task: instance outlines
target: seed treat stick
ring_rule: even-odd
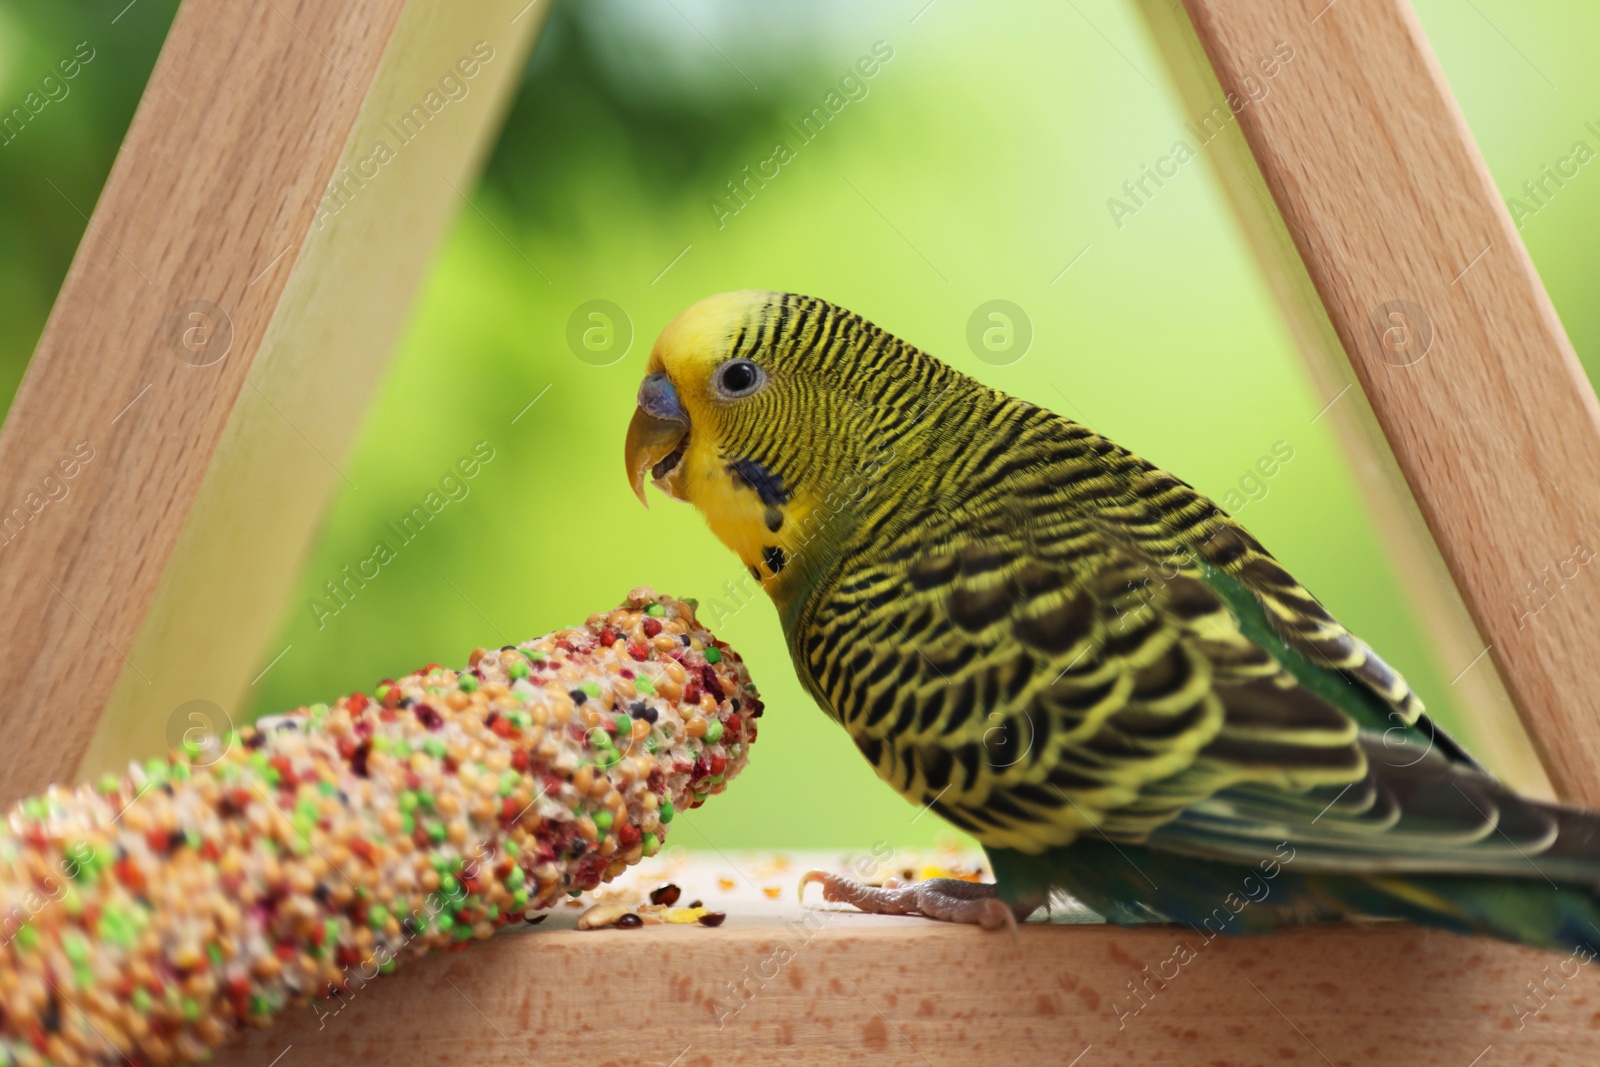
[[[285,1008],[348,992],[414,956],[479,940],[576,892],[593,888],[660,848],[676,810],[697,806],[743,768],[763,707],[740,658],[695,622],[693,606],[640,587],[617,610],[520,646],[475,653],[462,673],[435,665],[331,704],[306,707],[88,787],[53,789],[12,808],[0,844],[0,1065],[165,1064],[201,1060],[247,1025],[263,1026]]]

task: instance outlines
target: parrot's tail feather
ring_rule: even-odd
[[[1592,890],[1551,884],[1541,880],[1447,876],[1395,877],[1310,876],[1308,890],[1326,898],[1330,905],[1348,908],[1351,915],[1400,919],[1457,933],[1492,937],[1536,948],[1600,954],[1600,900]]]
[[[1541,949],[1600,955],[1600,887],[1546,880],[1533,865],[1522,875],[1353,873],[1297,869],[1295,848],[1284,843],[1273,857],[1252,865],[1203,859],[1137,846],[1083,838],[1071,847],[1035,856],[989,849],[990,859],[1006,900],[1063,892],[1112,922],[1127,925],[1160,922],[1183,924],[1203,936],[1262,933],[1285,927],[1346,919],[1394,919],[1468,935],[1485,936]],[[1594,823],[1594,817],[1574,812],[1578,818]]]

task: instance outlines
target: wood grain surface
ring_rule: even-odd
[[[1342,927],[1211,941],[1185,928],[1028,924],[1017,937],[916,919],[867,916],[821,902],[814,886],[808,907],[795,902],[796,875],[811,862],[840,869],[837,856],[800,856],[780,875],[754,876],[759,857],[697,855],[671,876],[684,890],[729,915],[722,927],[662,926],[580,932],[572,928],[578,910],[561,908],[545,923],[416,963],[358,989],[343,1002],[300,1009],[220,1059],[229,1065],[339,1067],[354,1064],[635,1067],[832,1064],[1105,1066],[1335,1064],[1339,1067],[1466,1067],[1595,1062],[1600,1055],[1600,991],[1589,963],[1402,926]],[[759,892],[769,886],[782,890],[776,901]]]
[[[1392,451],[1559,795],[1600,807],[1600,690],[1592,668],[1600,657],[1600,584],[1587,557],[1600,549],[1600,406],[1519,238],[1412,10],[1406,0],[1183,0],[1222,88],[1245,101],[1235,117]],[[1294,54],[1260,95],[1261,63],[1287,44]]]
[[[1424,631],[1437,674],[1452,681],[1450,694],[1461,719],[1457,736],[1500,778],[1524,793],[1553,800],[1554,790],[1491,657],[1479,655],[1486,646],[1444,562],[1363,390],[1355,388],[1351,363],[1288,229],[1237,121],[1215,122],[1205,127],[1194,125],[1206,139],[1201,154],[1215,174],[1304,360],[1316,396],[1326,403],[1312,420],[1331,427],[1363,495],[1401,591]],[[1179,93],[1183,114],[1192,121],[1233,111],[1180,0],[1139,0],[1139,7]],[[1268,78],[1256,81],[1271,95],[1278,77],[1294,77],[1298,53]],[[1431,710],[1439,708],[1438,693],[1422,693]]]
[[[506,88],[517,78],[547,2],[513,23],[524,3],[484,0],[441,5],[395,0],[234,2],[189,0],[180,9],[98,204],[76,205],[92,217],[0,437],[0,513],[24,509],[0,549],[0,689],[17,697],[0,708],[0,740],[28,757],[0,762],[0,798],[9,799],[137,755],[161,753],[193,723],[191,700],[226,720],[273,653],[266,650],[310,536],[325,506],[366,401],[438,233],[463,203],[445,179],[465,190]],[[482,38],[498,51],[471,81],[472,94],[431,115],[412,145],[390,135],[394,156],[330,213],[324,195],[346,166],[371,157],[379,127],[420,102]],[[63,473],[74,464],[67,495],[28,515],[46,475]],[[81,764],[92,737],[97,755]]]

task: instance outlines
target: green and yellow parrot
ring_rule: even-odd
[[[983,844],[997,878],[993,886],[946,880],[874,888],[813,871],[827,898],[874,910],[993,925],[1014,922],[1062,892],[1116,923],[1175,921],[1213,935],[1345,917],[1393,918],[1555,949],[1600,946],[1600,817],[1520,797],[1496,781],[1432,723],[1406,681],[1327,612],[1244,528],[1187,484],[1084,426],[977,382],[847,310],[804,295],[751,291],[715,295],[682,312],[656,340],[626,440],[627,471],[642,501],[647,474],[671,497],[692,503],[774,599],[799,678],[882,778],[914,805],[928,807]]]

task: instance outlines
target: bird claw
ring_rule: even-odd
[[[940,921],[978,925],[987,930],[1009,928],[1014,942],[1017,937],[1018,915],[1013,907],[999,898],[997,886],[991,883],[977,883],[956,879],[932,879],[906,884],[892,878],[882,886],[870,886],[842,876],[819,870],[805,872],[800,880],[799,895],[803,903],[805,886],[815,883],[822,885],[824,901],[850,904],[863,912],[893,915],[917,915]]]

